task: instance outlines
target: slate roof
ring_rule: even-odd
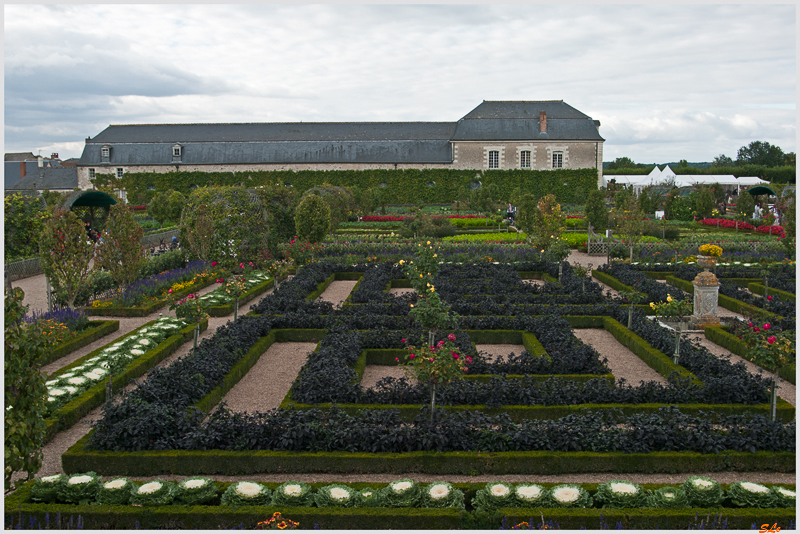
[[[78,186],[78,180],[77,167],[46,167],[40,168],[36,167],[32,170],[28,170],[25,178],[19,179],[19,162],[14,162],[17,172],[17,181],[12,185],[5,184],[5,190],[29,190],[33,189],[40,190],[46,189],[51,190],[70,190]],[[9,165],[6,164],[6,172]],[[5,178],[8,179],[8,171]]]
[[[10,162],[31,161],[36,161],[37,157],[31,152],[26,153],[4,153],[4,161]]]
[[[457,122],[356,122],[177,124],[110,125],[92,139],[88,138],[78,166],[254,164],[267,163],[281,164],[304,163],[310,164],[363,163],[452,163],[451,140],[506,140],[557,139],[602,141],[591,118],[560,101],[547,102],[485,102]],[[544,138],[539,133],[539,108],[548,112],[548,132]],[[105,144],[112,148],[109,162],[102,162],[101,149]],[[178,161],[172,157],[173,144],[181,144],[182,155]]]

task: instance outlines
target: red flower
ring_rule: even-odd
[[[472,363],[472,358],[470,356],[466,356],[465,358],[467,362],[468,363]]]
[[[457,353],[453,352],[452,354],[453,358],[457,360],[459,359],[459,355]]]
[[[406,339],[404,337],[401,341],[402,343],[406,343]]]
[[[255,266],[254,265],[252,261],[250,263],[249,261],[249,266],[251,267]]]
[[[759,327],[754,327],[753,330],[754,332],[758,332],[760,331]]]
[[[437,348],[442,348],[440,347],[444,346],[445,342],[442,340],[437,343]]]
[[[448,339],[452,342],[454,342],[456,340],[456,336],[452,333],[448,335]]]
[[[769,344],[773,344],[776,340],[776,337],[774,336],[770,336],[767,340],[767,341]]]
[[[240,268],[244,268],[244,264],[242,263],[240,263]]]
[[[217,264],[216,260],[215,262],[214,260],[211,265],[213,266],[211,267],[215,267]]]
[[[763,326],[763,328],[765,331],[770,329],[771,327],[770,323],[765,323]]]
[[[432,363],[434,360],[433,358],[430,358],[429,361],[430,362]]]
[[[396,361],[399,361],[399,358],[395,358]]]
[[[168,293],[171,293],[169,294],[173,293],[173,290],[172,289],[169,289]]]
[[[767,297],[767,300],[771,301],[773,298],[771,295]]]
[[[414,359],[415,355],[416,354],[411,353],[413,354],[410,354],[409,358],[412,359]]]
[[[749,325],[747,326],[753,327],[753,323],[751,322],[747,324]]]

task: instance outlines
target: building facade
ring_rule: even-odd
[[[365,122],[111,125],[93,138],[87,138],[83,153],[77,166],[79,187],[88,190],[96,174],[114,174],[120,178],[127,172],[301,170],[344,170],[444,168],[485,170],[494,169],[524,169],[595,168],[598,172],[598,184],[602,183],[603,138],[599,134],[599,122],[561,101],[485,101],[456,122]]]

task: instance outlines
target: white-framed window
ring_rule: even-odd
[[[520,152],[520,168],[528,169],[531,168],[531,150],[524,150]]]
[[[127,201],[127,197],[126,190],[122,189],[120,190],[115,190],[115,192],[119,199],[123,201]]]
[[[95,170],[94,168],[89,168],[88,171],[89,175],[89,179],[93,179],[96,177]]]
[[[554,151],[552,154],[552,168],[556,169],[557,168],[562,168],[563,166],[563,152],[559,151]]]
[[[110,156],[110,147],[104,146],[102,147],[101,148],[101,157],[105,158],[109,158]]]
[[[116,171],[116,175],[118,179],[120,179],[122,178],[124,173],[124,169],[122,168],[117,168]]]
[[[488,153],[488,169],[499,169],[499,151],[495,150],[490,150]]]
[[[181,149],[180,146],[174,146],[173,149],[173,156],[176,157],[180,157],[181,153]]]

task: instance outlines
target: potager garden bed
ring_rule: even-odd
[[[574,472],[705,472],[721,470],[795,472],[794,407],[779,402],[777,421],[769,420],[769,380],[714,356],[703,347],[681,339],[680,360],[673,364],[674,337],[636,308],[628,330],[628,308],[604,297],[599,286],[565,268],[560,283],[557,264],[525,261],[512,264],[443,264],[435,281],[436,290],[459,317],[453,340],[459,351],[472,357],[464,378],[437,389],[435,414],[429,409],[430,394],[425,384],[387,377],[371,388],[359,384],[365,365],[398,365],[406,339],[419,339],[422,332],[408,313],[419,298],[414,293],[396,297],[387,291],[406,277],[397,263],[358,264],[316,263],[301,267],[296,276],[252,307],[252,312],[224,326],[185,357],[152,373],[137,389],[103,408],[103,417],[92,432],[61,456],[65,473],[95,472],[107,476],[138,476],[304,472],[334,473],[551,474]],[[279,410],[248,413],[234,413],[219,403],[273,342],[318,341]],[[579,328],[604,328],[666,379],[666,383],[629,384],[616,381],[602,357],[573,334]],[[455,509],[405,524],[421,528],[454,528],[481,525]],[[340,310],[315,298],[337,277],[360,280]],[[640,525],[663,528],[694,515],[695,510],[629,512],[628,517],[642,517]],[[475,352],[475,343],[520,343],[527,349],[518,355],[493,361]],[[329,510],[322,526],[344,524],[339,510]],[[363,512],[392,524],[393,511]],[[542,286],[522,283],[523,276],[549,279]],[[317,512],[297,510],[296,514],[313,522]],[[597,510],[587,510],[576,516],[598,519]],[[403,518],[416,517],[414,512],[403,510]],[[366,519],[356,528],[370,528]]]

